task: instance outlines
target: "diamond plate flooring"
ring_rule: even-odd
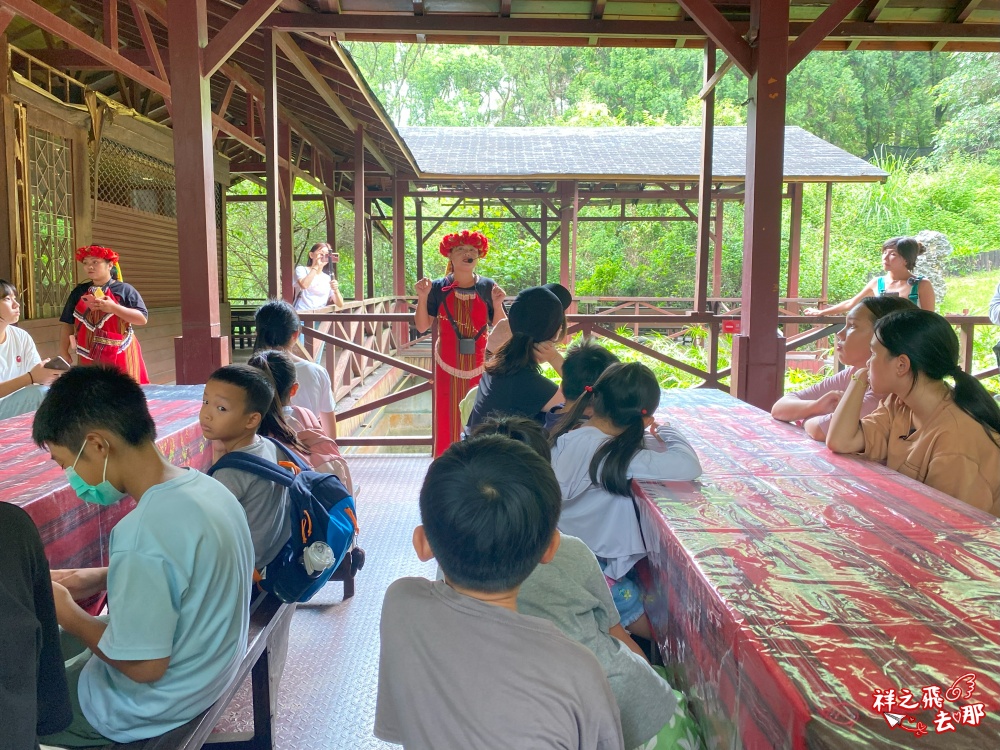
[[[360,456],[351,458],[352,477],[361,487],[358,512],[361,529],[360,543],[367,555],[365,567],[357,576],[355,597],[342,602],[343,586],[338,582],[329,583],[310,603],[299,605],[293,618],[287,661],[279,692],[276,725],[276,750],[369,750],[399,747],[381,742],[372,735],[378,674],[379,624],[383,595],[389,584],[401,576],[435,576],[436,563],[420,563],[411,545],[412,530],[419,522],[418,493],[430,460],[430,456]]]

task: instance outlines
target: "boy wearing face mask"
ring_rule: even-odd
[[[110,536],[109,568],[52,571],[53,593],[62,639],[74,716],[71,726],[61,733],[39,738],[45,744],[79,748],[154,738],[190,721],[215,702],[234,675],[246,650],[253,563],[253,547],[245,514],[233,495],[217,481],[197,471],[172,466],[154,445],[155,427],[142,390],[132,378],[117,370],[101,366],[73,368],[52,385],[35,416],[31,437],[66,471],[68,481],[82,501],[107,506],[129,495],[138,499],[137,507],[117,523]],[[110,617],[94,618],[74,603],[107,589]]]

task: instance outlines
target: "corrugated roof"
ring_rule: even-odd
[[[701,149],[700,127],[406,127],[398,128],[424,176],[494,178],[552,177],[567,178],[641,178],[698,180]],[[801,128],[789,125],[786,129],[784,172],[786,180],[797,182],[856,181],[881,181],[888,176],[884,171]],[[715,128],[713,180],[741,181],[745,178],[746,156],[746,127],[724,126]]]

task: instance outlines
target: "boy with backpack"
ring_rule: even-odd
[[[190,721],[218,699],[225,685],[234,678],[247,647],[253,552],[245,515],[233,495],[223,485],[199,472],[171,465],[154,444],[155,428],[142,388],[129,376],[111,367],[74,367],[53,383],[35,415],[31,436],[65,471],[70,485],[83,501],[107,506],[130,494],[139,504],[111,530],[108,568],[52,571],[56,616],[65,634],[63,646],[74,716],[68,730],[40,738],[44,744],[78,747],[130,742],[158,736]],[[74,602],[107,589],[109,618],[93,618]]]
[[[531,449],[504,437],[491,436],[455,443],[429,467],[419,496],[422,525],[415,529],[412,542],[421,561],[436,557],[445,577],[441,582],[412,577],[398,580],[387,589],[382,610],[379,681],[374,733],[378,738],[405,746],[408,750],[466,748],[586,748],[590,750],[623,750],[623,741],[617,706],[604,673],[592,653],[563,635],[549,621],[517,613],[517,590],[539,562],[546,563],[555,555],[560,538],[556,527],[562,499],[551,467]]]

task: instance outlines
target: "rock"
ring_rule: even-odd
[[[945,296],[946,289],[945,272],[948,257],[953,253],[953,248],[946,235],[940,232],[929,230],[922,230],[916,235],[916,239],[925,247],[925,253],[919,257],[914,271],[915,275],[927,277],[932,283],[938,305]]]

